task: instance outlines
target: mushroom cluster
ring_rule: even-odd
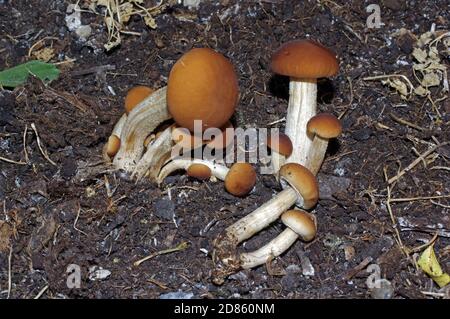
[[[242,197],[252,190],[256,182],[256,172],[251,164],[235,162],[229,169],[223,162],[208,158],[191,156],[197,150],[221,151],[234,142],[234,128],[229,121],[237,106],[239,94],[237,77],[231,62],[219,53],[207,48],[189,50],[174,65],[169,75],[167,86],[156,90],[143,86],[137,86],[129,91],[125,100],[125,112],[116,124],[103,151],[104,158],[116,168],[128,171],[136,180],[145,177],[160,185],[167,176],[178,170],[185,170],[187,175],[200,180],[217,179],[224,181],[224,187],[231,194]],[[335,75],[338,70],[338,62],[333,52],[313,41],[303,40],[286,43],[273,55],[271,64],[272,72],[290,77],[290,93],[285,132],[267,136],[267,146],[271,151],[271,164],[276,177],[284,189],[263,205],[225,229],[214,241],[213,260],[216,268],[213,273],[213,282],[220,285],[227,276],[243,268],[251,268],[262,264],[286,251],[298,238],[308,242],[315,237],[317,230],[316,217],[310,212],[315,206],[319,197],[318,184],[315,176],[322,165],[329,139],[337,137],[342,129],[339,120],[331,114],[316,114],[317,79]],[[252,252],[238,253],[238,245],[279,219],[286,225],[286,229],[264,246]]]

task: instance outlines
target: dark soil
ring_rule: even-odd
[[[399,41],[390,35],[402,27],[419,36],[435,24],[438,31],[449,26],[448,1],[381,1],[382,28],[366,28],[366,3],[359,1],[206,1],[195,11],[179,5],[171,6],[156,18],[158,29],[150,30],[140,18],[133,18],[127,28],[142,35],[123,35],[122,45],[107,54],[102,47],[107,35],[101,16],[82,12],[83,23],[92,25],[93,33],[85,43],[65,27],[66,1],[34,0],[14,1],[0,0],[0,70],[28,61],[28,50],[39,40],[55,49],[54,63],[68,58],[75,59],[73,65],[61,64],[62,75],[48,86],[32,79],[14,91],[0,90],[0,156],[24,162],[24,129],[29,165],[21,165],[0,161],[0,298],[6,298],[11,278],[10,298],[32,298],[48,285],[41,298],[157,298],[169,292],[180,292],[179,297],[210,298],[371,298],[365,281],[370,274],[363,265],[380,264],[382,274],[394,287],[393,298],[433,298],[422,292],[443,293],[433,281],[413,265],[414,253],[407,258],[399,248],[387,205],[387,186],[384,169],[390,178],[417,158],[414,148],[421,154],[429,148],[427,143],[446,142],[449,137],[449,99],[437,102],[442,118],[438,122],[429,99],[414,97],[406,102],[397,94],[377,81],[363,81],[364,77],[379,74],[401,73],[411,77],[411,44],[406,40]],[[219,286],[212,285],[212,241],[227,226],[265,202],[280,190],[272,177],[259,175],[256,187],[248,197],[238,198],[225,192],[222,182],[198,182],[181,175],[171,176],[161,189],[146,181],[136,184],[121,172],[98,173],[82,180],[79,173],[82,168],[102,161],[101,150],[116,122],[123,112],[123,100],[127,90],[138,84],[160,87],[165,85],[172,65],[185,52],[194,47],[210,47],[224,54],[234,63],[239,76],[241,99],[232,122],[239,127],[263,127],[284,117],[287,106],[287,79],[273,76],[269,68],[270,54],[285,41],[306,37],[316,39],[337,53],[341,61],[339,75],[320,83],[319,110],[342,115],[344,133],[332,146],[319,176],[324,187],[349,183],[348,187],[332,187],[327,200],[321,200],[315,210],[318,220],[318,237],[311,243],[297,242],[289,251],[272,262],[270,271],[264,266],[238,273]],[[448,197],[391,203],[393,215],[414,224],[413,230],[404,230],[397,224],[403,245],[412,248],[429,242],[437,228],[441,230],[434,248],[443,269],[450,272]],[[391,198],[407,198],[448,195],[450,187],[448,172],[450,149],[443,147],[433,153],[426,166],[422,162],[398,180],[392,190]],[[278,234],[284,227],[279,221],[244,244],[243,251],[257,248]],[[176,246],[183,242],[190,243],[186,250],[158,256],[135,268],[133,262],[151,253]],[[68,289],[66,269],[71,264],[80,265],[82,274],[81,289]],[[94,266],[109,270],[110,276],[102,280],[89,280],[89,269]],[[35,125],[53,166],[40,152],[31,123]],[[312,276],[303,276],[301,262],[309,259],[316,272]],[[88,70],[105,65],[116,67],[100,75]],[[390,114],[424,128],[418,130],[394,120]],[[108,198],[105,182],[118,189]],[[218,221],[205,231],[205,226],[215,217]],[[406,65],[396,63],[399,59],[410,63]],[[448,54],[443,61],[448,65]]]

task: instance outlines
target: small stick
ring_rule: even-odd
[[[416,197],[408,198],[396,198],[390,199],[390,202],[406,202],[415,201],[426,200],[435,199],[446,198],[450,198],[450,195],[437,195],[435,196]]]
[[[409,171],[425,158],[439,148],[450,143],[450,142],[445,142],[434,146],[430,149],[427,151],[423,153],[415,160],[409,165],[404,169],[400,171],[397,175],[389,179],[388,182],[389,185],[395,182],[407,172]]]
[[[8,258],[8,285],[7,300],[8,298],[9,300],[12,287],[12,277],[11,272],[12,256],[13,250],[12,246],[10,246],[10,250]]]
[[[49,158],[49,157],[47,153],[44,149],[41,143],[41,141],[36,127],[34,123],[32,123],[31,126],[35,133],[37,141],[38,147],[41,153],[48,162],[55,166],[57,166],[57,164]]]
[[[371,263],[373,259],[370,255],[369,257],[367,257],[358,265],[352,269],[345,275],[344,280],[347,281],[354,277],[354,276],[362,270],[369,265],[370,261]]]
[[[46,292],[49,287],[47,284],[46,286],[42,288],[38,294],[34,297],[34,299],[38,299]]]
[[[392,113],[389,114],[393,120],[401,124],[403,124],[407,126],[411,127],[420,131],[425,131],[425,129],[415,124],[403,119],[399,117],[398,117]]]
[[[25,162],[12,160],[4,157],[0,156],[0,160],[10,163],[20,165],[27,165],[27,163]]]
[[[28,154],[26,147],[26,141],[28,129],[28,125],[26,125],[24,130],[23,137],[23,147],[25,159],[26,164],[27,163],[29,163],[29,159]]]
[[[176,247],[163,250],[153,253],[135,262],[134,263],[133,265],[137,267],[138,266],[142,263],[157,256],[166,254],[183,250],[188,248],[189,244],[188,242],[183,242],[176,246]]]
[[[76,227],[81,211],[81,207],[79,203],[78,205],[79,207],[77,215],[74,221],[73,228],[77,231],[87,236],[87,234],[83,231],[77,228],[77,225]]]

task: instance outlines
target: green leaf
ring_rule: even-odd
[[[53,64],[37,60],[33,60],[19,65],[9,69],[4,70],[0,72],[0,86],[13,88],[20,85],[25,83],[29,75],[35,76],[47,84],[58,77],[60,72]]]

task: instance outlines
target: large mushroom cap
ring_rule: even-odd
[[[316,233],[316,224],[313,216],[305,211],[299,210],[290,210],[285,212],[281,217],[283,223],[296,233],[305,241],[310,241],[315,237]]]
[[[192,131],[194,130],[194,120],[201,120],[203,130],[209,127],[215,127],[220,128],[227,122],[234,112],[238,99],[238,83],[234,68],[230,61],[220,54],[209,48],[199,48],[191,50],[185,54],[176,62],[171,71],[169,76],[167,88],[167,102],[169,111],[179,126],[187,128]]]
[[[273,54],[271,62],[271,68],[274,73],[296,78],[319,78],[333,76],[338,72],[339,65],[335,53],[317,42],[310,40],[296,40],[284,44]]]
[[[279,172],[281,181],[286,182],[294,189],[295,189],[301,198],[297,201],[299,205],[306,209],[310,209],[317,203],[319,195],[318,183],[314,175],[305,167],[299,164],[295,163],[287,163],[281,167]]]
[[[331,114],[327,113],[322,113],[313,117],[308,121],[307,126],[307,131],[311,133],[315,134],[323,138],[328,139],[335,138],[341,134],[342,130],[342,126],[338,118]]]

